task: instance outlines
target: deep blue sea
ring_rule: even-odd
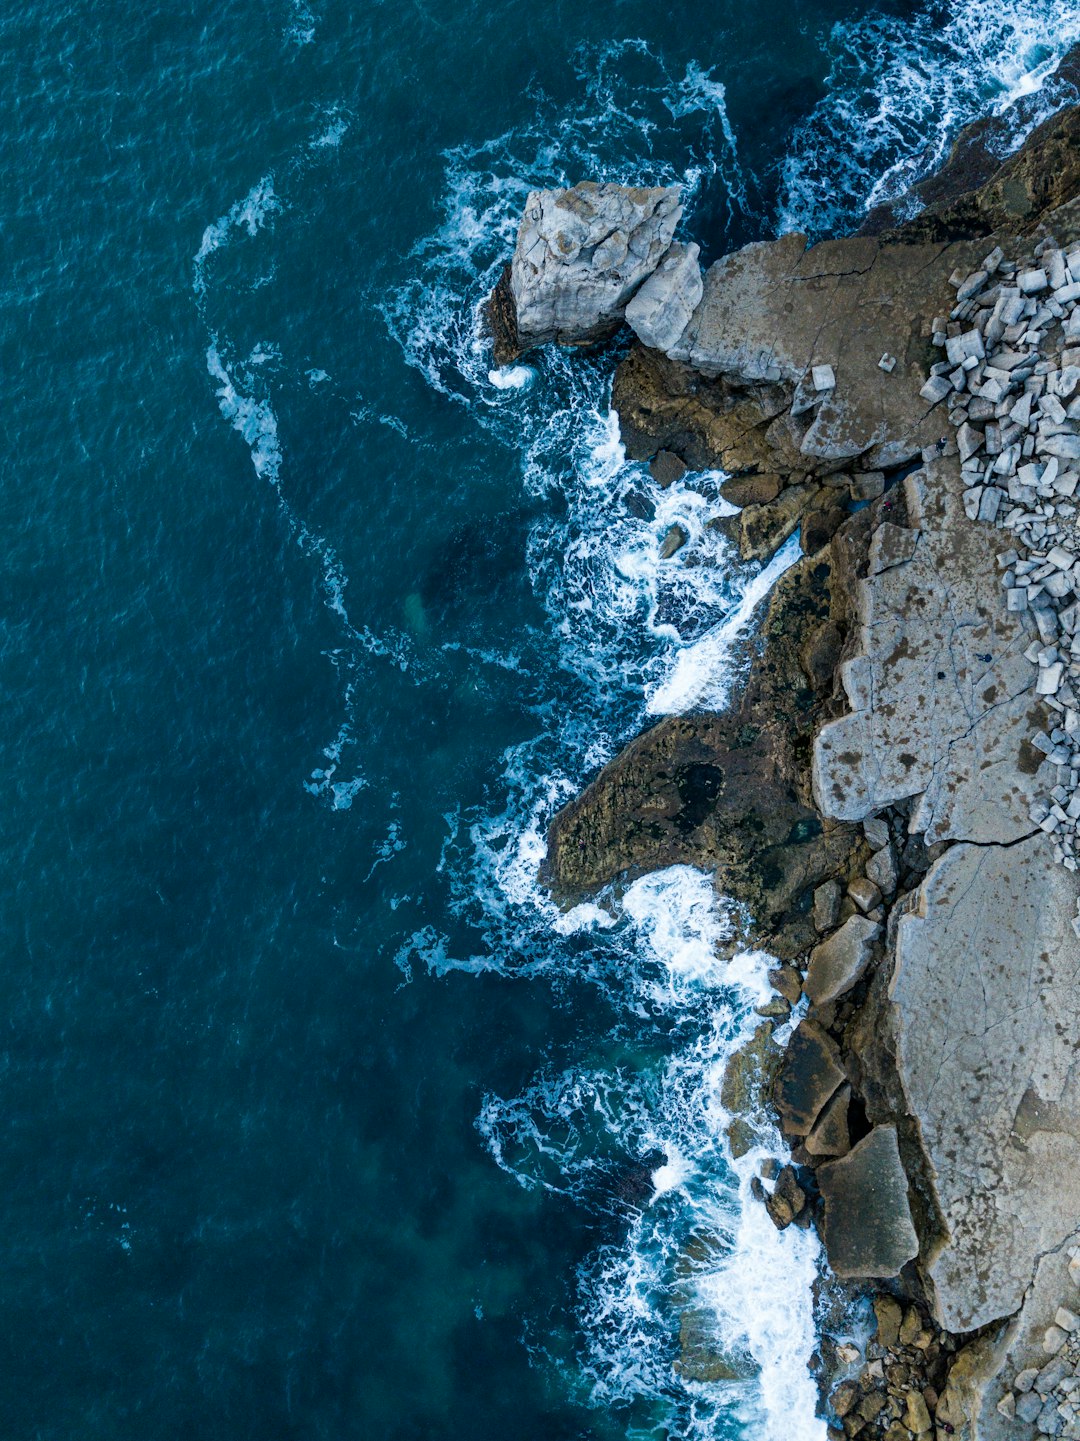
[[[617,345],[595,355],[542,354],[495,374],[477,310],[506,256],[528,188],[589,178],[681,183],[704,258],[793,226],[830,234],[934,164],[959,124],[1042,86],[1080,30],[1077,0],[954,0],[950,3],[518,0],[247,0],[123,6],[36,0],[4,10],[1,631],[4,724],[0,1005],[0,1438],[4,1441],[815,1441],[811,1234],[775,1231],[747,1189],[774,1136],[734,1167],[723,1143],[719,1075],[766,993],[764,956],[716,960],[727,914],[708,877],[680,867],[562,916],[535,881],[548,816],[653,716],[724,702],[756,603],[793,551],[756,576],[739,569],[708,521],[724,509],[712,475],[661,492],[622,453],[608,395]],[[685,1307],[750,1378],[705,1386],[674,1370]],[[692,539],[676,562],[658,563],[658,541],[676,519]],[[632,486],[653,499],[655,520],[636,519],[622,499]]]

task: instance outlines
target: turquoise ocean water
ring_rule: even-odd
[[[704,258],[795,225],[826,235],[933,164],[959,124],[1026,91],[1053,99],[1053,67],[1080,32],[1077,3],[728,3],[310,0],[121,8],[49,0],[6,10],[4,107],[0,639],[4,709],[0,1026],[0,1437],[14,1441],[637,1441],[823,1437],[809,1377],[816,1242],[800,1231],[778,1236],[746,1194],[759,1152],[734,1169],[722,1142],[718,1076],[764,993],[765,957],[715,961],[726,918],[705,877],[678,868],[561,917],[535,882],[547,817],[653,716],[723,702],[755,604],[791,552],[760,576],[740,570],[706,522],[722,509],[712,476],[661,493],[622,454],[607,400],[617,346],[595,356],[538,355],[509,374],[494,373],[477,317],[529,188],[587,177],[681,183]],[[677,1373],[679,1311],[690,1300],[713,1343],[744,1360],[749,1380],[706,1387]],[[658,538],[678,519],[692,539],[678,564],[657,563]],[[631,488],[657,508],[650,521],[625,506]]]

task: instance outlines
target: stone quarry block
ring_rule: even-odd
[[[846,993],[861,979],[869,963],[875,942],[881,934],[880,926],[865,916],[851,916],[842,927],[813,949],[803,989],[813,1005],[821,1005]]]
[[[834,389],[836,384],[836,378],[834,368],[829,365],[816,365],[811,368],[812,381],[815,391],[824,392]]]
[[[823,1232],[828,1259],[835,1273],[842,1278],[892,1278],[918,1254],[919,1246],[908,1202],[907,1178],[900,1159],[896,1130],[894,1126],[878,1126],[843,1158],[819,1167],[817,1177],[824,1202]]]

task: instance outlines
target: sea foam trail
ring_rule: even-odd
[[[779,1233],[749,1189],[763,1159],[787,1155],[779,1136],[763,1117],[752,1152],[733,1162],[724,1132],[729,1119],[719,1098],[726,1064],[760,1022],[753,1008],[770,995],[767,955],[743,951],[721,961],[717,947],[730,936],[731,920],[706,874],[681,865],[641,878],[598,913],[584,905],[565,918],[561,930],[593,935],[634,974],[633,1008],[676,1021],[679,1040],[667,1060],[654,1071],[573,1070],[539,1077],[525,1093],[506,1101],[487,1096],[477,1124],[495,1160],[524,1186],[542,1186],[602,1209],[612,1204],[607,1180],[619,1156],[652,1157],[652,1197],[630,1211],[625,1237],[590,1255],[579,1275],[580,1315],[585,1343],[580,1384],[598,1406],[632,1408],[646,1401],[662,1407],[674,1434],[699,1440],[738,1433],[770,1441],[819,1441],[825,1434],[807,1364],[816,1343],[811,1293],[820,1251],[815,1235],[795,1228]],[[744,1368],[747,1380],[720,1385],[680,1379],[676,1330],[685,1307],[705,1320],[712,1349]]]
[[[655,92],[625,83],[621,61],[653,63],[644,47],[606,47],[585,79],[582,110],[539,115],[535,127],[450,155],[444,223],[416,252],[419,281],[386,300],[384,315],[411,366],[522,454],[522,486],[539,508],[525,554],[532,584],[547,613],[555,660],[538,735],[506,753],[501,805],[452,820],[442,861],[454,912],[477,940],[464,950],[432,925],[420,929],[397,954],[402,973],[493,972],[542,979],[569,996],[583,981],[603,991],[615,1009],[619,1050],[666,1058],[629,1069],[600,1061],[540,1074],[516,1097],[487,1096],[477,1123],[495,1161],[521,1185],[544,1189],[620,1218],[620,1236],[591,1254],[579,1274],[580,1353],[566,1384],[627,1419],[628,1435],[666,1434],[696,1441],[736,1437],[821,1441],[808,1362],[815,1344],[811,1299],[819,1248],[812,1233],[776,1230],[749,1190],[762,1157],[787,1153],[765,1119],[755,1153],[732,1163],[719,1091],[726,1062],[760,1022],[752,1008],[770,995],[763,955],[720,959],[732,918],[707,876],[689,867],[670,868],[562,913],[538,882],[550,818],[652,715],[723,702],[739,668],[734,653],[772,584],[799,555],[795,539],[765,568],[743,566],[717,522],[734,511],[721,497],[722,473],[697,474],[662,490],[643,465],[628,460],[609,401],[613,356],[543,350],[509,370],[493,371],[481,324],[483,303],[509,250],[529,186],[563,184],[581,175],[632,182],[682,182],[691,206],[702,175],[725,170],[735,198],[746,195],[721,84],[698,66],[676,82],[657,66]],[[741,1359],[747,1379],[722,1386],[696,1383],[678,1372],[680,1314],[692,1305],[710,1344]],[[615,1179],[629,1168],[653,1176],[643,1204],[628,1209]],[[660,560],[662,542],[675,525],[687,539],[675,558]],[[611,1052],[615,1035],[594,1038],[600,1055]]]

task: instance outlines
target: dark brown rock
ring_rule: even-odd
[[[765,1205],[768,1213],[778,1229],[786,1229],[804,1209],[806,1202],[806,1194],[799,1185],[795,1172],[789,1165],[780,1170],[773,1193],[767,1197]]]
[[[769,941],[780,960],[801,953],[818,940],[808,911],[814,887],[835,873],[850,878],[865,847],[856,827],[822,827],[806,788],[809,782],[808,753],[819,698],[798,662],[806,640],[829,620],[840,626],[844,617],[833,614],[829,564],[824,558],[797,564],[777,584],[763,629],[769,643],[754,659],[745,689],[726,714],[686,715],[663,720],[634,741],[551,823],[543,880],[568,900],[591,892],[622,874],[632,875],[671,864],[688,863],[715,870],[723,893],[745,904],[754,920],[753,934]]]
[[[650,463],[650,472],[654,480],[664,489],[668,488],[683,477],[687,473],[688,468],[684,461],[676,454],[668,450],[661,450],[653,458]]]
[[[823,1110],[845,1079],[837,1045],[824,1029],[814,1021],[802,1020],[792,1035],[776,1082],[775,1097],[783,1131],[787,1136],[806,1136]]]
[[[720,489],[721,496],[732,504],[741,508],[753,505],[765,505],[777,499],[783,487],[783,478],[775,474],[756,474],[731,479],[724,482]]]
[[[1015,123],[1014,113],[983,119],[964,129],[955,143],[944,167],[913,189],[912,196],[924,207],[913,219],[898,224],[896,210],[885,206],[870,215],[859,233],[879,235],[883,240],[900,240],[909,243],[987,236],[1001,229],[1017,234],[1030,234],[1047,213],[1072,201],[1080,191],[1080,107],[1069,106],[1052,115],[1037,128],[1018,152],[1001,161],[1004,141]],[[1078,54],[1074,50],[1071,63],[1075,73]],[[1062,232],[1058,241],[1070,239]]]
[[[851,1147],[848,1116],[852,1092],[850,1085],[843,1085],[823,1109],[805,1143],[807,1152],[814,1158],[845,1156]]]
[[[774,1025],[768,1021],[756,1028],[750,1041],[732,1055],[726,1066],[721,1089],[721,1103],[733,1118],[728,1128],[728,1136],[733,1155],[739,1157],[751,1149],[759,1137],[751,1117],[761,1114],[766,1098],[774,1084],[782,1053],[772,1040]]]
[[[488,320],[494,343],[494,362],[496,366],[504,366],[512,363],[522,353],[518,335],[516,309],[511,288],[511,265],[507,262],[488,302]]]

